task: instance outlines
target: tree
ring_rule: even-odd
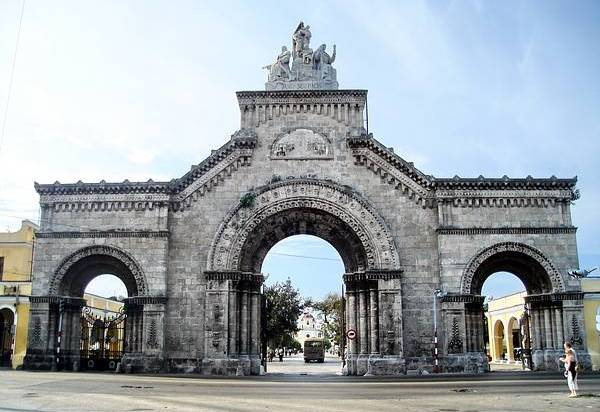
[[[342,322],[344,314],[343,301],[340,295],[334,293],[330,293],[323,299],[319,301],[310,302],[310,306],[321,313],[324,319],[323,326],[323,331],[325,338],[339,345],[341,342],[341,337],[344,332],[342,329]]]
[[[293,336],[298,330],[297,321],[305,305],[301,297],[298,289],[294,288],[289,277],[288,280],[282,283],[278,282],[271,286],[265,286],[264,293],[266,297],[267,305],[266,313],[267,325],[266,335],[267,341],[270,346],[284,346],[291,344],[294,340]]]

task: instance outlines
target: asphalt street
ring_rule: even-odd
[[[390,410],[453,412],[500,411],[600,411],[600,375],[582,375],[580,383],[582,396],[574,399],[567,398],[567,388],[565,380],[560,373],[494,372],[477,376],[462,376],[348,377],[327,373],[306,375],[299,373],[275,373],[264,376],[227,378],[219,377],[200,377],[196,375],[129,375],[105,373],[35,372],[0,370],[0,411],[36,412],[65,411],[222,411],[386,411]]]

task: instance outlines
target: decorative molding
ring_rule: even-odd
[[[86,183],[62,184],[58,182],[51,184],[35,184],[35,189],[40,195],[41,208],[51,208],[57,212],[86,211],[110,211],[151,210],[157,207],[170,207],[174,210],[184,209],[200,196],[210,190],[242,166],[248,166],[257,140],[255,131],[243,129],[235,133],[229,141],[198,165],[193,166],[189,172],[179,179],[175,179],[170,182],[130,182],[126,180],[120,183]]]
[[[159,296],[133,296],[135,297],[124,298],[123,302],[125,306],[142,306],[148,304],[166,304],[168,299],[167,297]]]
[[[522,189],[526,191],[535,190],[569,190],[574,188],[577,182],[577,178],[558,178],[554,176],[547,178],[534,178],[530,176],[523,178],[509,178],[507,175],[500,178],[487,178],[480,176],[477,178],[461,178],[457,176],[451,178],[433,178],[433,185],[438,192],[442,194],[444,190],[450,190],[456,193],[463,193],[468,194],[471,190],[475,192],[479,192],[483,190],[497,190],[501,191]]]
[[[505,252],[517,252],[528,256],[538,262],[544,268],[550,279],[554,292],[560,292],[565,290],[564,282],[560,274],[550,260],[538,250],[526,244],[515,242],[501,242],[480,250],[469,262],[466,266],[461,279],[461,293],[466,294],[470,294],[472,285],[473,278],[477,270],[482,263],[489,258],[498,253]]]
[[[450,334],[451,334],[451,338],[448,344],[447,353],[451,354],[463,353],[463,342],[460,336],[461,334],[458,319],[455,315],[452,320],[452,324]]]
[[[257,226],[267,218],[285,210],[298,209],[315,209],[334,216],[346,224],[356,235],[360,241],[365,252],[368,268],[376,268],[393,269],[398,267],[399,261],[398,254],[390,231],[383,220],[366,200],[347,188],[332,182],[308,179],[298,179],[273,183],[256,190],[256,203],[250,208],[244,208],[238,205],[229,213],[221,224],[212,242],[208,258],[207,271],[238,270],[243,247]]]
[[[582,301],[584,298],[585,292],[560,292],[558,293],[536,294],[526,295],[524,298],[525,303],[551,303],[574,300],[575,301]]]
[[[308,104],[323,104],[346,103],[364,104],[367,96],[367,90],[355,89],[349,90],[292,90],[270,91],[238,91],[236,94],[240,107],[258,105],[286,105],[295,103],[307,105]]]
[[[29,340],[29,344],[33,347],[37,347],[42,345],[43,342],[42,337],[42,331],[41,320],[40,316],[33,316],[32,322],[33,326],[31,335]]]
[[[263,274],[258,273],[235,271],[204,271],[206,280],[211,281],[225,281],[229,280],[234,281],[248,281],[252,283],[260,284],[264,283],[265,278]]]
[[[443,227],[438,228],[436,231],[439,235],[503,235],[508,234],[512,235],[535,234],[575,234],[578,228],[571,226],[569,227],[508,227],[492,228],[488,227],[474,228],[465,228]]]
[[[30,296],[30,303],[38,303],[59,304],[62,300],[66,306],[75,307],[80,307],[86,305],[86,300],[82,298],[54,295],[45,295],[41,296],[40,295],[36,296]]]
[[[135,280],[138,295],[143,295],[147,292],[147,286],[145,276],[139,264],[126,252],[113,246],[101,245],[91,245],[78,250],[63,259],[55,271],[54,275],[50,281],[49,290],[51,294],[57,295],[60,291],[64,277],[69,271],[75,263],[87,257],[95,255],[105,255],[110,256],[118,260],[126,266]]]
[[[372,280],[387,280],[400,279],[404,271],[400,269],[398,270],[381,270],[374,269],[362,272],[346,273],[343,276],[343,280],[345,283],[361,281]]]
[[[485,296],[480,295],[466,294],[448,294],[441,297],[441,302],[446,303],[460,303],[458,302],[466,303],[483,304],[484,300],[485,300]]]
[[[67,232],[40,232],[36,233],[36,237],[41,239],[50,238],[169,238],[169,231],[127,231],[96,231],[74,232],[71,231]]]
[[[149,349],[159,349],[158,334],[157,327],[157,323],[156,319],[152,318],[149,323],[148,329],[147,332],[147,339],[146,344]]]
[[[367,90],[286,90],[282,91],[245,91],[237,92],[238,101],[242,118],[242,127],[254,128],[273,119],[287,115],[302,114],[308,113],[329,118],[339,123],[355,127],[362,126],[364,109],[366,104]]]
[[[428,207],[434,207],[434,194],[431,188],[431,177],[424,174],[414,167],[412,163],[406,161],[384,146],[365,132],[365,133],[358,136],[347,137],[347,143],[355,160],[355,164],[365,166],[386,181],[395,188],[398,189],[419,204]]]

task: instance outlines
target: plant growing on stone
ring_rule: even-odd
[[[240,206],[243,208],[251,208],[254,204],[256,198],[256,194],[252,192],[249,192],[245,194],[240,198]]]

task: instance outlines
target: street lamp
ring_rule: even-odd
[[[433,292],[433,310],[434,332],[434,372],[439,373],[438,343],[437,326],[437,299],[444,297],[447,293],[442,291],[441,289],[435,289]]]

